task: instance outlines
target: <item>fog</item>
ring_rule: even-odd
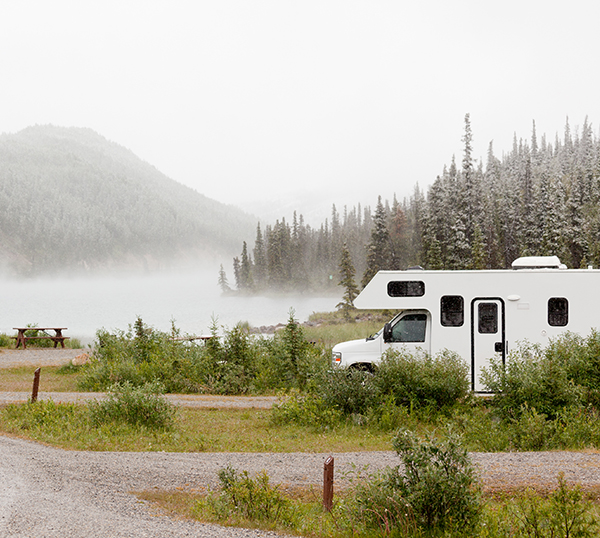
[[[4,306],[0,312],[0,332],[13,334],[13,328],[28,325],[67,327],[66,336],[80,338],[84,344],[92,343],[97,330],[102,328],[127,330],[139,315],[144,322],[159,330],[170,331],[172,319],[183,334],[208,334],[214,317],[220,326],[231,327],[240,321],[246,321],[255,327],[287,322],[290,309],[294,310],[296,319],[303,322],[313,312],[334,310],[340,297],[248,297],[222,296],[217,284],[217,269],[199,271],[184,271],[156,274],[111,276],[42,278],[31,280],[1,280],[0,285]]]

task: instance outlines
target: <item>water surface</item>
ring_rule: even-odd
[[[32,324],[51,327],[67,327],[66,335],[82,339],[86,343],[91,343],[98,328],[126,330],[139,315],[148,324],[162,331],[170,330],[172,320],[186,334],[207,334],[214,316],[220,326],[231,327],[240,321],[246,321],[255,327],[287,322],[290,310],[294,308],[296,320],[305,321],[312,312],[333,311],[340,297],[248,297],[222,296],[217,284],[216,272],[186,272],[181,273],[135,276],[40,279],[34,280],[5,280],[0,283],[2,306],[0,310],[0,332],[13,334],[12,328]]]

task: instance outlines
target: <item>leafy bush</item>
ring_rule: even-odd
[[[491,359],[489,367],[483,369],[481,379],[487,390],[495,393],[491,402],[504,419],[518,418],[525,409],[533,410],[551,419],[555,418],[560,410],[566,407],[581,405],[582,399],[582,389],[570,377],[565,363],[551,355],[545,355],[540,346],[524,343],[515,351],[510,353],[505,365],[498,359]]]
[[[9,347],[14,343],[10,336],[4,333],[0,333],[0,347]]]
[[[405,351],[387,350],[374,378],[374,383],[380,394],[394,396],[397,405],[414,409],[428,407],[436,409],[451,407],[460,401],[466,398],[469,393],[468,366],[457,354],[446,350],[432,357],[423,352],[412,354]]]
[[[542,498],[533,491],[528,490],[522,495],[516,498],[514,502],[504,507],[504,521],[496,523],[497,530],[495,535],[502,536],[555,537],[566,537],[591,538],[597,536],[598,528],[598,520],[591,514],[592,507],[591,502],[585,500],[580,486],[569,487],[561,473],[558,478],[558,488],[551,492],[548,498]]]
[[[422,440],[407,430],[400,430],[392,444],[402,460],[403,466],[387,470],[376,477],[375,482],[364,484],[357,489],[357,517],[367,522],[371,527],[389,532],[392,526],[404,532],[413,525],[426,530],[465,532],[476,527],[481,511],[481,502],[475,472],[466,452],[453,435],[439,442],[430,438]]]
[[[156,382],[162,383],[167,392],[228,394],[242,394],[275,390],[281,388],[306,387],[310,380],[329,364],[322,351],[305,340],[301,328],[291,316],[287,327],[272,339],[266,339],[249,334],[248,328],[242,324],[238,324],[220,336],[216,320],[211,325],[211,339],[199,344],[180,338],[179,330],[173,325],[170,333],[158,331],[144,324],[139,316],[127,332],[119,331],[109,332],[103,329],[97,332],[97,339],[91,361],[83,368],[79,387],[84,390],[103,390],[115,383],[128,382],[136,386]]]
[[[291,519],[289,500],[279,491],[278,487],[270,485],[268,474],[264,471],[254,478],[250,477],[247,471],[240,473],[230,466],[217,472],[221,487],[221,495],[209,499],[210,505],[216,516],[225,520],[233,515],[250,520],[286,523]]]
[[[281,394],[278,403],[274,404],[272,411],[271,418],[272,422],[277,425],[284,424],[295,424],[301,426],[307,426],[314,429],[320,430],[331,427],[341,422],[343,415],[339,410],[325,403],[323,399],[314,394],[300,393],[298,389],[293,389],[286,394]]]
[[[284,389],[297,388],[302,390],[310,388],[312,379],[321,375],[330,365],[330,353],[324,353],[320,347],[314,345],[305,338],[303,328],[294,317],[294,311],[291,309],[286,326],[280,331],[275,334],[273,338],[263,342],[265,352],[261,357],[260,370],[257,381],[262,388],[273,388]]]
[[[201,346],[177,340],[179,332],[173,325],[171,333],[160,332],[148,326],[138,317],[128,332],[119,331],[109,332],[103,329],[98,331],[90,362],[83,367],[79,387],[84,390],[105,390],[116,383],[129,383],[135,386],[141,386],[147,383],[161,382],[167,392],[198,392],[202,389],[197,367],[201,354]]]
[[[175,418],[175,407],[161,395],[162,387],[157,384],[147,384],[141,387],[136,387],[129,383],[113,385],[105,400],[89,402],[88,407],[91,421],[94,426],[112,422],[130,424],[136,426],[142,426],[152,429],[169,429],[173,427]]]
[[[592,330],[590,334],[585,338],[580,335],[568,332],[563,334],[550,342],[544,351],[544,356],[547,361],[559,363],[565,370],[567,377],[575,384],[582,387],[584,401],[596,407],[600,406],[600,332]]]
[[[314,382],[313,392],[328,406],[336,409],[346,416],[356,414],[364,415],[379,403],[378,390],[374,382],[374,376],[367,372],[358,370],[334,368],[322,373]]]

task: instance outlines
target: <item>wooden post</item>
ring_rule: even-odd
[[[34,375],[33,385],[32,392],[31,401],[32,403],[37,401],[39,386],[41,368],[39,367],[35,370]]]
[[[334,473],[334,458],[330,456],[327,459],[324,464],[324,474],[323,497],[323,504],[324,510],[328,512],[331,511],[333,504],[333,495]]]

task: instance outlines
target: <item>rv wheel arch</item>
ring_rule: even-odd
[[[376,365],[372,363],[366,362],[364,363],[360,362],[359,362],[351,364],[348,368],[348,369],[352,370],[368,372],[369,373],[375,373],[376,369]]]

